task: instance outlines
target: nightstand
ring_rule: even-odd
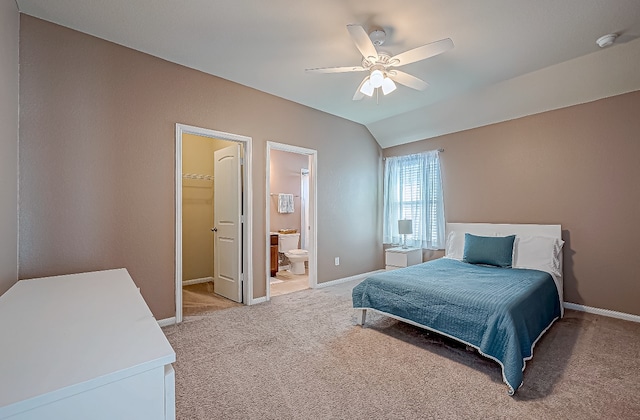
[[[397,247],[393,248],[388,248],[385,252],[385,263],[386,265],[385,269],[390,270],[409,266],[422,263],[422,249],[418,248],[408,248]]]

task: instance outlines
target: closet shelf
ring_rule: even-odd
[[[212,181],[214,180],[214,176],[210,175],[197,174],[191,173],[183,173],[182,176],[183,179],[192,179],[201,180]]]

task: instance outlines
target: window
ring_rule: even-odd
[[[444,208],[438,150],[425,153],[396,157],[390,157],[385,160],[383,234],[383,243],[402,243],[402,238],[398,231],[398,220],[405,219],[412,219],[412,228],[413,234],[407,236],[407,246],[431,249],[443,249],[445,240]]]

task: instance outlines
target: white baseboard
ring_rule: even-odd
[[[321,288],[336,285],[342,283],[363,279],[373,274],[385,271],[384,269],[379,269],[381,270],[377,270],[348,277],[329,281],[317,284],[314,288]]]
[[[262,297],[252,299],[250,305],[253,305],[265,302],[267,301],[266,295]]]
[[[160,320],[157,321],[160,327],[166,327],[164,326],[174,325],[176,322],[176,317],[172,317],[168,318]]]
[[[208,282],[212,282],[214,281],[213,277],[203,277],[205,278],[200,278],[187,280],[183,280],[182,285],[184,286],[202,283]]]
[[[564,308],[569,309],[591,313],[609,317],[621,319],[630,321],[640,323],[640,316],[636,315],[619,312],[611,310],[592,307],[587,306],[568,302],[564,302]]]

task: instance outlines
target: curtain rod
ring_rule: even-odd
[[[446,150],[444,148],[435,149],[439,152],[442,153]],[[383,160],[386,160],[386,157],[383,157]],[[396,156],[391,156],[394,157]]]

